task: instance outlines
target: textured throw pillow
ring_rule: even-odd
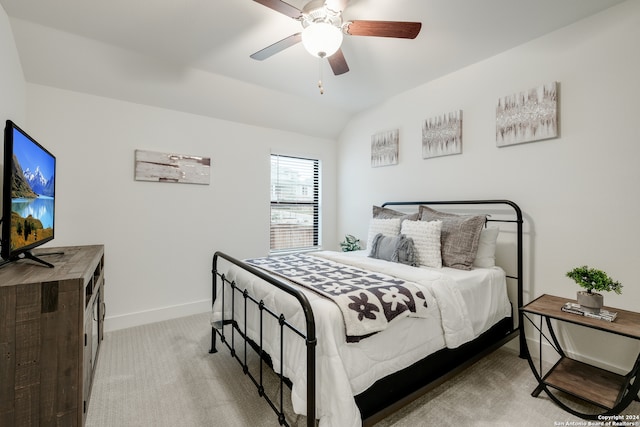
[[[372,218],[400,218],[401,221],[406,219],[411,220],[419,220],[419,213],[417,212],[412,214],[408,214],[388,208],[376,206],[374,205],[372,208]]]
[[[397,236],[384,236],[381,232],[374,237],[371,249],[370,257],[409,265],[414,266],[418,266],[417,257],[414,246],[413,240],[401,234]]]
[[[487,268],[495,267],[495,256],[497,240],[499,229],[498,227],[489,227],[481,229],[477,252],[473,264],[474,267]]]
[[[400,218],[372,218],[370,221],[368,234],[367,245],[366,247],[370,250],[372,245],[373,239],[378,233],[388,236],[395,236],[400,234]]]
[[[419,265],[423,265],[429,267],[442,268],[441,245],[441,235],[442,221],[415,221],[407,220],[402,222],[401,233],[405,235],[413,240],[415,249],[417,253],[418,261]]]
[[[477,252],[479,239],[482,228],[486,221],[486,216],[457,215],[455,214],[437,211],[425,206],[420,206],[419,210],[421,221],[427,221],[442,220],[441,238],[442,248],[442,262],[444,266],[464,270],[471,270]]]

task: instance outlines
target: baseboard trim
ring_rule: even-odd
[[[211,300],[203,300],[194,302],[155,309],[132,313],[105,317],[104,327],[104,331],[108,332],[142,325],[207,312],[211,310]]]

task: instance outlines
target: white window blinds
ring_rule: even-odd
[[[277,155],[271,155],[271,212],[270,235],[270,252],[313,249],[319,247],[319,160],[308,159]]]

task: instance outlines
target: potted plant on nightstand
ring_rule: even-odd
[[[580,266],[566,273],[566,276],[574,280],[580,286],[587,290],[585,291],[577,291],[577,301],[584,310],[595,313],[599,313],[603,305],[603,295],[596,292],[607,291],[612,291],[618,294],[622,293],[622,286],[619,282],[612,279],[604,272],[600,270],[586,266]]]
[[[343,252],[346,252],[360,250],[361,248],[359,243],[359,239],[352,235],[346,235],[345,237],[345,241],[341,242],[340,245],[342,249]]]

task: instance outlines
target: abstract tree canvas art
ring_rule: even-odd
[[[462,153],[462,111],[458,110],[444,115],[431,118],[424,121],[422,127],[422,153],[424,159],[429,158]]]
[[[496,110],[496,145],[500,147],[558,137],[558,99],[557,82],[552,82],[527,91],[503,97],[498,99]]]
[[[399,147],[399,129],[381,132],[372,135],[371,140],[371,163],[372,167],[377,167],[381,166],[394,165],[398,163]]]

